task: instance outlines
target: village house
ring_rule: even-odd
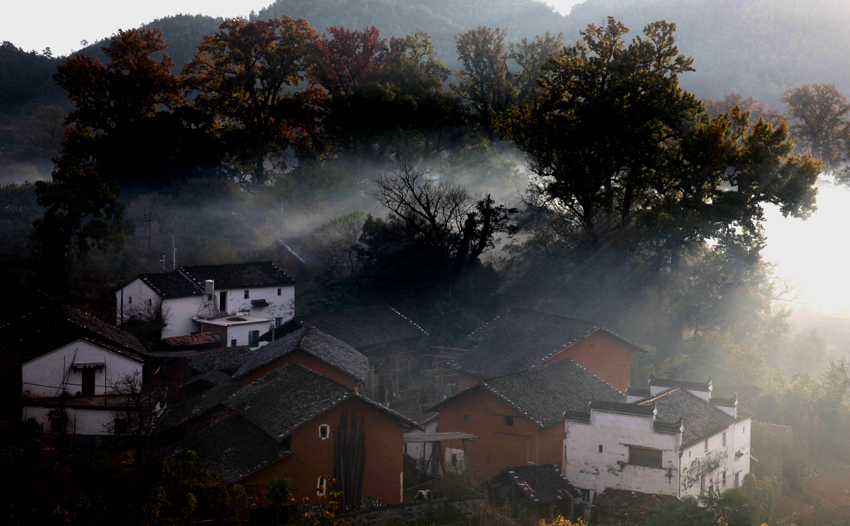
[[[593,399],[613,402],[624,398],[624,394],[571,359],[564,359],[515,374],[483,381],[444,400],[428,410],[439,411],[438,431],[443,432],[461,432],[479,437],[471,441],[449,441],[444,443],[445,464],[470,471],[476,480],[483,481],[492,477],[507,467],[532,464],[552,464],[562,467],[564,410],[582,410]]]
[[[467,338],[472,345],[468,353],[456,359],[450,366],[457,374],[457,390],[461,391],[485,380],[519,372],[564,359],[571,359],[623,393],[630,382],[631,356],[632,352],[645,352],[636,345],[610,331],[592,323],[520,308],[512,308],[475,331]]]
[[[182,266],[169,272],[141,274],[115,291],[118,325],[132,319],[152,320],[163,323],[161,338],[186,335],[201,332],[212,332],[220,335],[227,346],[260,346],[259,337],[270,329],[270,325],[278,326],[294,317],[294,281],[284,272],[270,262],[196,266]]]
[[[576,509],[575,502],[579,495],[578,491],[551,463],[541,465],[526,465],[509,467],[488,481],[487,485],[490,507],[509,508],[511,516],[547,518],[562,516],[572,520],[580,513],[581,508]]]
[[[668,380],[651,377],[649,389],[629,388],[626,402],[594,400],[582,410],[566,412],[563,471],[572,484],[582,489],[584,501],[590,502],[604,490],[613,489],[672,496],[700,495],[711,487],[719,492],[740,486],[742,479],[750,470],[750,444],[751,418],[737,413],[737,399],[712,397],[712,382],[698,383]]]
[[[354,391],[358,391],[368,374],[368,359],[351,346],[317,329],[310,327],[303,327],[251,353],[233,375],[246,386],[272,371],[289,363],[297,363],[329,378]]]
[[[42,306],[4,325],[0,330],[3,354],[17,371],[19,399],[19,418],[34,422],[44,432],[67,434],[86,440],[94,440],[105,435],[129,433],[134,423],[127,420],[139,400],[129,400],[130,395],[142,396],[143,374],[147,352],[135,337],[87,313],[47,300]]]
[[[178,455],[188,451],[196,451],[199,463],[225,484],[238,483],[245,486],[254,505],[263,505],[267,486],[277,477],[285,477],[293,484],[295,501],[303,503],[305,496],[314,501],[318,492],[333,491],[329,481],[333,476],[347,503],[359,505],[363,498],[376,499],[386,505],[402,501],[403,457],[402,433],[405,426],[420,427],[414,422],[358,394],[353,390],[296,363],[287,363],[244,387],[235,381],[216,387],[195,405],[169,423],[179,425],[191,420],[205,421],[195,432],[166,449],[165,454]]]
[[[414,352],[427,334],[421,327],[388,305],[379,305],[314,316],[301,320],[303,325],[314,327],[350,345],[366,356],[369,361],[369,369],[363,392],[367,397],[382,403],[391,402],[406,383],[410,381],[415,360]]]

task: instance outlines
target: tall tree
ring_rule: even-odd
[[[116,182],[105,183],[92,164],[81,165],[75,162],[67,163],[60,160],[50,182],[36,182],[37,203],[46,209],[43,217],[35,221],[31,238],[37,243],[36,256],[39,263],[39,269],[48,284],[60,290],[66,286],[67,272],[71,259],[85,260],[92,249],[118,251],[123,249],[127,237],[136,231],[133,222],[124,218],[124,204],[118,200],[120,191]]]
[[[516,62],[519,67],[519,71],[513,75],[511,80],[516,90],[517,104],[531,103],[544,92],[538,87],[538,81],[543,73],[543,67],[549,59],[563,48],[563,34],[552,35],[547,31],[545,35],[537,36],[534,40],[522,39],[518,42],[512,42],[508,44],[508,58]]]
[[[506,110],[513,102],[516,95],[510,80],[505,41],[508,30],[499,28],[480,27],[455,36],[458,57],[464,67],[456,72],[459,82],[451,86],[453,90],[464,99],[486,128],[490,128],[497,113]]]
[[[172,73],[173,61],[164,53],[159,61],[153,57],[167,49],[158,30],[134,29],[117,33],[102,50],[109,61],[105,65],[97,59],[80,55],[71,58],[59,67],[54,79],[66,90],[75,107],[65,120],[71,126],[65,136],[61,154],[67,164],[72,158],[82,164],[95,163],[97,171],[104,180],[116,180],[126,188],[157,183],[168,183],[174,179],[188,177],[210,166],[217,166],[220,160],[219,148],[205,131],[212,124],[185,103],[180,79]]]
[[[822,160],[826,168],[833,170],[847,160],[850,149],[850,122],[847,118],[850,113],[850,103],[843,94],[839,92],[834,84],[812,84],[786,90],[781,101],[788,106],[788,116],[794,121],[790,129],[803,147]]]
[[[310,73],[315,82],[323,86],[333,95],[346,95],[351,93],[369,74],[380,70],[389,53],[386,39],[381,39],[378,29],[373,26],[360,31],[347,29],[343,26],[327,28],[327,33],[318,38],[314,63],[310,69]]]
[[[236,160],[252,167],[255,183],[266,183],[265,162],[270,153],[281,163],[285,162],[283,152],[290,147],[302,152],[315,148],[326,103],[322,90],[312,87],[301,89],[307,67],[316,45],[316,31],[303,20],[283,16],[278,19],[248,22],[240,18],[226,20],[215,35],[205,37],[194,60],[185,66],[183,73],[191,87],[199,92],[194,105],[215,116],[226,145]]]
[[[673,24],[653,22],[644,29],[644,35],[627,44],[624,39],[628,29],[610,17],[605,27],[588,26],[582,42],[566,48],[547,64],[540,84],[546,93],[534,104],[512,110],[497,122],[505,138],[512,138],[523,152],[536,179],[529,195],[530,203],[551,219],[542,239],[568,257],[568,288],[582,282],[580,297],[606,297],[606,293],[593,294],[591,288],[638,291],[655,286],[664,305],[669,300],[667,287],[675,285],[683,256],[711,239],[725,247],[741,261],[758,261],[764,204],[777,204],[784,214],[804,217],[814,209],[815,183],[820,165],[809,156],[795,156],[786,126],[773,127],[761,120],[751,126],[748,115],[736,108],[714,120],[705,114],[701,102],[678,86],[678,75],[691,70],[691,59],[679,54],[675,45]],[[599,310],[611,314],[634,300],[614,297]],[[670,331],[675,344],[681,337],[684,321],[678,321]]]

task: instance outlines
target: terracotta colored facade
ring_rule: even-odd
[[[543,363],[551,363],[571,357],[575,362],[624,393],[630,381],[631,353],[634,348],[625,342],[602,331],[597,331],[582,340],[558,352]],[[479,383],[480,379],[471,375],[459,372],[457,376],[457,391],[461,391]]]
[[[294,498],[301,504],[307,496],[312,503],[316,497],[316,489],[319,477],[332,477],[334,472],[334,439],[343,411],[348,411],[349,422],[353,413],[364,416],[365,454],[362,494],[376,497],[386,504],[400,503],[402,499],[403,449],[403,421],[360,400],[349,399],[304,425],[294,432],[291,439],[292,454],[275,464],[256,472],[242,480],[241,484],[250,490],[265,487],[277,476],[284,476],[294,484]],[[319,427],[325,423],[331,428],[327,439],[321,439]]]
[[[466,468],[477,481],[483,481],[494,476],[507,467],[520,465],[553,463],[560,468],[562,456],[564,427],[562,423],[542,429],[499,398],[485,389],[479,387],[440,406],[439,431],[466,432],[480,437],[469,441],[448,441],[443,443],[443,448],[463,449]]]
[[[242,387],[247,386],[258,379],[288,363],[295,363],[327,377],[348,388],[358,392],[359,388],[359,383],[357,379],[338,369],[300,350],[296,350],[271,363],[259,368],[244,375],[242,379]]]

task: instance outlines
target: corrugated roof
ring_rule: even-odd
[[[275,341],[252,352],[233,376],[239,378],[259,368],[272,363],[289,354],[298,350],[305,352],[360,381],[365,381],[368,371],[368,359],[353,347],[313,327],[307,327],[291,333]]]
[[[352,309],[336,313],[327,314],[305,318],[302,323],[309,326],[315,327],[359,349],[372,346],[426,336],[426,332],[419,326],[393,308],[387,305],[374,306]]]
[[[204,281],[213,279],[216,290],[285,286],[294,285],[295,281],[271,262],[192,266],[182,266],[170,272],[141,274],[137,277],[162,297],[181,297],[201,295],[204,291]]]
[[[600,331],[623,341],[636,350],[641,349],[619,336],[593,323],[519,308],[512,308],[472,333],[468,338],[473,345],[469,352],[452,362],[451,367],[455,370],[481,378],[491,378],[526,370],[540,365],[562,350],[586,338],[595,332]]]

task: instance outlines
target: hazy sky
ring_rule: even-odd
[[[81,48],[80,41],[84,39],[93,42],[110,36],[118,30],[137,27],[155,19],[180,13],[227,17],[246,16],[253,10],[258,11],[271,4],[274,0],[148,0],[138,2],[119,2],[103,0],[43,0],[37,3],[24,0],[4,0],[0,12],[0,41],[9,41],[26,51],[36,50],[40,52],[49,46],[55,56],[66,55]],[[565,15],[576,1],[570,0],[553,0],[547,2]]]

